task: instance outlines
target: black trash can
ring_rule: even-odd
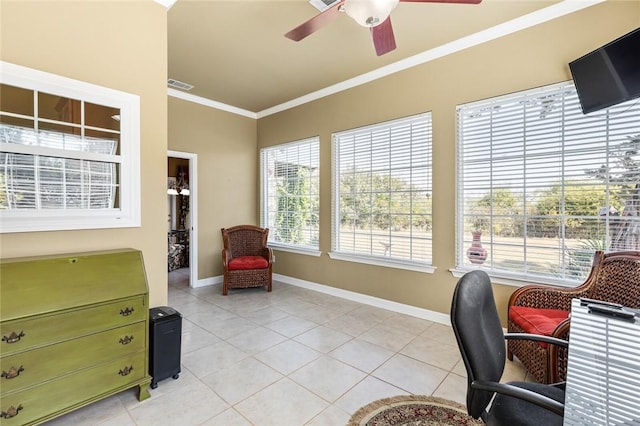
[[[150,309],[149,358],[149,373],[152,377],[151,388],[156,389],[159,381],[169,377],[173,377],[173,379],[178,379],[180,371],[181,344],[182,318],[181,314],[171,307],[163,306]]]

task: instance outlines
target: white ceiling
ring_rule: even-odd
[[[168,77],[194,85],[189,93],[170,89],[171,95],[206,103],[246,115],[260,117],[352,86],[527,27],[596,3],[602,0],[570,1],[548,0],[483,0],[480,5],[401,2],[391,15],[397,46],[396,50],[380,57],[376,56],[368,29],[358,25],[346,15],[340,16],[332,23],[298,43],[283,37],[285,33],[320,12],[305,0],[276,1],[272,0],[234,1],[208,0],[178,0],[168,11]]]

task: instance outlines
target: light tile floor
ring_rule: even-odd
[[[271,294],[262,289],[233,290],[224,298],[219,285],[196,289],[188,288],[188,270],[184,269],[169,273],[169,304],[183,315],[183,329],[181,371],[179,379],[164,379],[151,393],[152,397],[142,402],[137,401],[135,390],[126,391],[51,421],[47,425],[181,425],[329,426],[344,425],[358,408],[376,399],[409,393],[439,396],[465,403],[466,375],[451,327],[286,284],[275,282]],[[526,380],[526,373],[519,362],[508,362],[503,380]]]

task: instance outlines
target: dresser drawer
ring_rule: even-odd
[[[16,354],[0,358],[0,369],[2,373],[0,380],[0,393],[4,394],[20,389],[97,364],[132,353],[145,350],[146,322],[142,322],[110,330]]]
[[[0,328],[2,339],[0,346],[0,353],[4,356],[15,353],[85,335],[99,331],[145,320],[148,315],[148,307],[145,302],[145,296],[139,296],[108,303],[50,315],[44,315],[26,319],[2,322]]]
[[[37,421],[50,419],[60,414],[98,400],[106,396],[140,384],[147,383],[151,380],[146,376],[145,351],[122,358],[44,383],[38,386],[7,394],[2,396],[0,410],[5,413],[18,413],[10,418],[0,418],[0,425],[7,426],[32,424]]]

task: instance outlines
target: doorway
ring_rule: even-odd
[[[175,151],[168,151],[167,184],[167,195],[168,215],[167,219],[168,263],[169,274],[177,272],[184,274],[188,267],[189,281],[189,286],[193,288],[197,287],[198,275],[197,203],[197,154]]]

